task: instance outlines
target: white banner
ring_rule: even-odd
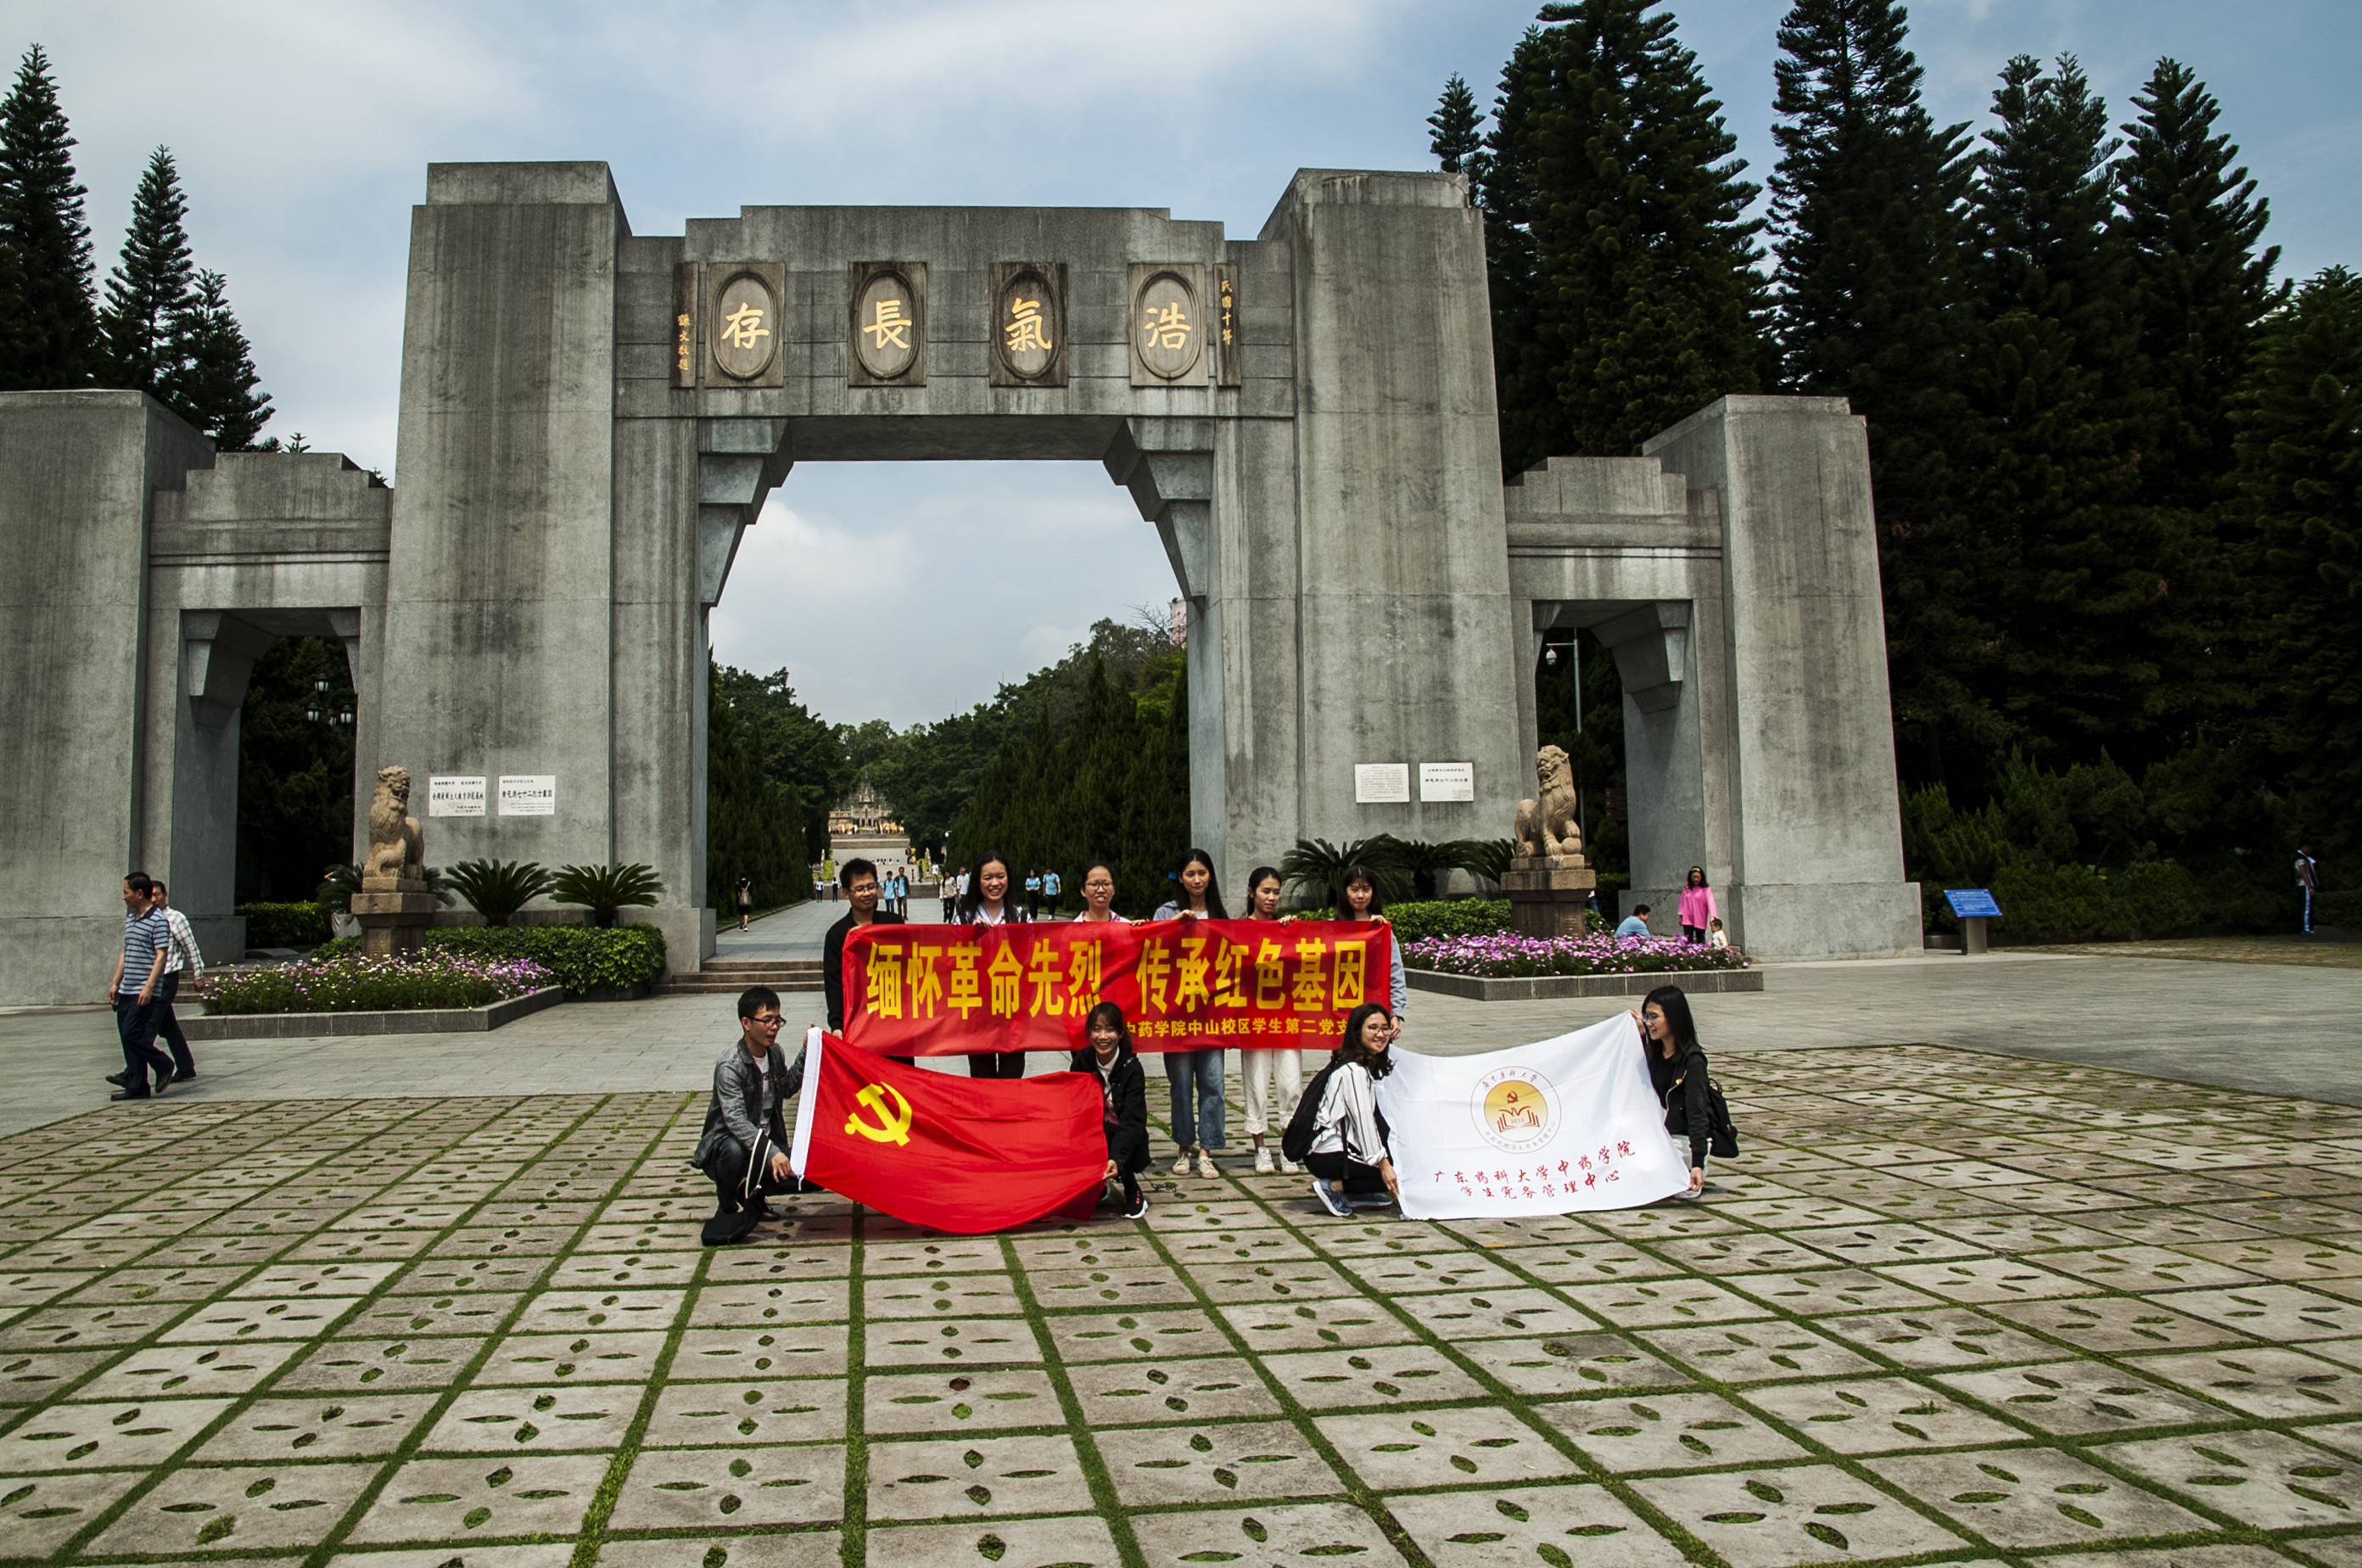
[[[1639,1207],[1688,1189],[1686,1155],[1664,1131],[1637,1028],[1626,1011],[1606,1021],[1540,1043],[1465,1057],[1428,1056],[1398,1051],[1393,1071],[1376,1083],[1377,1099],[1389,1124],[1389,1141],[1405,1217],[1431,1220],[1557,1213]]]

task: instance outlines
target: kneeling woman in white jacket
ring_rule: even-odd
[[[1314,1176],[1313,1194],[1332,1215],[1347,1217],[1359,1201],[1383,1203],[1398,1197],[1398,1180],[1387,1152],[1385,1124],[1375,1104],[1374,1081],[1393,1070],[1389,1049],[1394,1034],[1392,1020],[1385,1006],[1366,1002],[1350,1014],[1317,1110],[1316,1132],[1304,1162]]]

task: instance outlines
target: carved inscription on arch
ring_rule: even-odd
[[[1194,384],[1205,381],[1206,306],[1203,265],[1192,263],[1134,263],[1130,267],[1130,358],[1132,386]]]
[[[925,384],[927,330],[927,266],[923,262],[855,261],[849,270],[847,381],[851,386],[918,386]]]
[[[1065,387],[1067,383],[1066,269],[1064,263],[1004,262],[990,265],[989,384],[998,387]]]
[[[785,267],[779,263],[707,263],[703,270],[709,291],[705,312],[708,385],[723,386],[781,385],[783,381],[782,304],[785,293]]]

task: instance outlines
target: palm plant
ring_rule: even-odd
[[[626,866],[565,866],[555,877],[550,896],[553,902],[588,907],[597,927],[614,927],[623,906],[653,907],[663,887],[648,864],[637,863]]]
[[[1503,881],[1511,866],[1517,847],[1513,840],[1506,839],[1466,841],[1473,845],[1467,860],[1462,867],[1489,879],[1497,886]]]
[[[348,911],[350,898],[361,890],[362,872],[357,865],[340,864],[326,867],[322,882],[313,894],[313,900],[332,911]],[[423,867],[421,873],[428,892],[434,895],[441,905],[448,906],[455,900],[452,885],[440,867]]]
[[[1396,841],[1384,834],[1335,846],[1322,839],[1301,839],[1282,858],[1278,868],[1290,889],[1313,888],[1333,901],[1341,899],[1339,881],[1347,867],[1360,865],[1368,867],[1381,892],[1387,898],[1399,898],[1411,888],[1411,873],[1401,862]]]
[[[1436,898],[1439,876],[1452,870],[1464,870],[1485,875],[1487,845],[1481,841],[1462,839],[1434,843],[1385,836],[1398,863],[1409,874],[1416,898],[1429,900]]]
[[[443,878],[492,926],[505,926],[515,912],[536,897],[551,889],[553,876],[537,863],[470,860],[456,864]]]

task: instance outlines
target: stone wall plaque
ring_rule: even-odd
[[[775,386],[783,384],[782,304],[785,293],[785,267],[776,263],[705,263],[706,386]]]
[[[991,327],[989,332],[988,384],[998,387],[1063,387],[1067,384],[1066,270],[1065,263],[1005,262],[990,264]]]
[[[1220,386],[1237,386],[1242,383],[1242,330],[1238,309],[1238,267],[1225,265],[1215,268],[1216,339],[1216,381]]]
[[[1382,764],[1355,764],[1356,801],[1361,804],[1380,803],[1407,803],[1410,801],[1409,767],[1407,763]]]
[[[482,817],[486,815],[487,796],[485,778],[481,776],[429,776],[428,817]]]
[[[1208,306],[1204,288],[1204,266],[1194,263],[1132,263],[1129,269],[1131,384],[1137,386],[1203,383],[1205,378]]]
[[[924,386],[927,332],[927,268],[924,262],[868,261],[852,263],[849,271],[849,325],[847,380],[851,386]]]
[[[498,782],[498,809],[500,816],[555,816],[555,776],[500,776]]]
[[[1419,799],[1423,801],[1472,801],[1475,799],[1472,762],[1424,762],[1419,765]]]
[[[697,385],[699,364],[697,315],[700,301],[701,267],[697,262],[683,262],[676,265],[673,310],[675,340],[671,384],[677,388],[693,388]]]

